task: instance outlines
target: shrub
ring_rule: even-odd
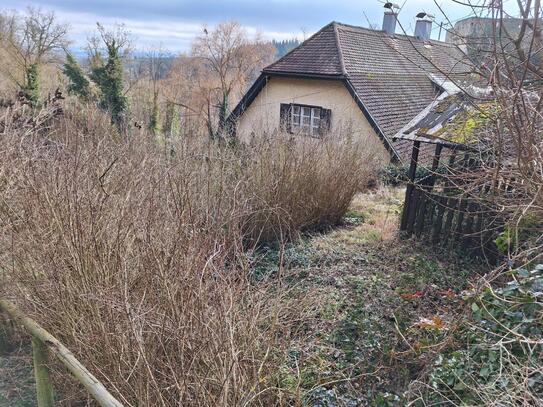
[[[33,132],[10,125],[0,144],[0,221],[2,226],[0,268],[4,282],[0,294],[11,298],[73,350],[86,366],[127,405],[192,405],[207,406],[270,405],[279,394],[271,382],[286,328],[293,311],[283,312],[282,291],[266,289],[264,281],[255,285],[250,279],[244,249],[264,240],[294,236],[298,231],[321,227],[339,221],[370,169],[371,162],[357,145],[337,138],[318,143],[278,138],[249,147],[227,148],[208,142],[186,138],[174,144],[174,156],[155,144],[151,136],[120,137],[105,115],[94,109],[66,105],[64,116]]]
[[[542,300],[543,280],[543,264],[531,271],[520,269],[515,271],[510,281],[500,288],[493,290],[489,288],[482,294],[474,298],[471,307],[471,320],[461,332],[459,339],[467,342],[467,346],[444,353],[438,357],[428,379],[429,384],[432,389],[428,398],[434,402],[448,401],[454,405],[496,405],[505,406],[528,405],[539,405],[543,396],[543,304]]]

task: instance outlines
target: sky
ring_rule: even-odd
[[[94,32],[97,22],[107,25],[122,23],[131,31],[135,48],[143,50],[159,46],[173,53],[178,53],[190,50],[190,45],[194,37],[202,32],[204,26],[210,28],[222,21],[236,20],[245,26],[250,34],[260,33],[264,38],[280,40],[294,38],[304,39],[333,20],[354,25],[381,27],[383,11],[383,2],[375,0],[180,0],[2,0],[0,9],[23,11],[29,6],[39,7],[43,10],[54,10],[60,21],[70,23],[70,38],[73,42],[72,48],[76,50],[84,47],[87,38]],[[400,0],[398,4],[403,6],[400,13],[400,22],[407,33],[412,32],[415,22],[415,15],[419,12],[424,11],[434,15],[437,22],[446,21],[433,0]],[[470,9],[451,0],[435,0],[446,12],[450,20],[454,21],[470,15]],[[438,24],[434,24],[433,38],[437,38],[439,29]]]

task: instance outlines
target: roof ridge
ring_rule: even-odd
[[[344,28],[347,29],[354,29],[362,31],[377,36],[385,36],[402,40],[414,40],[421,43],[431,43],[435,45],[450,47],[454,47],[454,44],[449,43],[445,41],[441,41],[433,39],[427,40],[422,40],[413,35],[402,33],[396,33],[391,35],[382,30],[376,29],[344,23],[333,21],[338,29]]]
[[[332,22],[334,29],[334,34],[338,50],[339,56],[340,65],[342,74],[346,76],[348,75],[348,74],[345,67],[344,59],[343,55],[342,44],[339,37],[338,23],[334,21]]]

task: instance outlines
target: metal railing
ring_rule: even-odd
[[[53,336],[32,319],[26,316],[10,302],[5,300],[0,300],[0,310],[4,311],[12,318],[24,327],[32,337],[34,372],[36,384],[37,402],[38,407],[54,407],[54,396],[53,387],[48,366],[48,362],[50,354],[55,355],[71,373],[80,384],[82,384],[98,404],[103,407],[122,407],[123,405],[109,393],[106,389],[75,357],[72,353]]]

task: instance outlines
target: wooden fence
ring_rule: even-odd
[[[49,357],[51,354],[57,357],[78,382],[83,385],[98,404],[103,407],[122,407],[123,405],[109,393],[106,389],[74,356],[70,351],[48,332],[40,326],[33,320],[26,316],[11,303],[5,300],[0,300],[0,309],[7,313],[10,317],[24,327],[27,332],[31,335],[32,339],[34,371],[36,384],[37,402],[38,407],[54,407],[54,396],[53,387],[48,366]]]
[[[412,157],[409,173],[409,182],[407,187],[401,221],[400,229],[408,237],[415,237],[434,244],[459,246],[466,250],[478,255],[482,255],[495,262],[498,255],[494,241],[503,228],[503,224],[495,209],[487,204],[476,195],[484,195],[486,191],[482,190],[466,193],[458,182],[451,183],[451,173],[439,173],[440,162],[444,146],[437,143],[433,161],[425,176],[417,179],[417,165],[420,142],[414,142]],[[456,164],[456,168],[463,171],[476,169],[476,161],[470,157],[469,153],[465,153]],[[448,156],[449,160],[445,168],[449,170],[455,167],[455,162],[459,157],[458,151],[451,151]]]

